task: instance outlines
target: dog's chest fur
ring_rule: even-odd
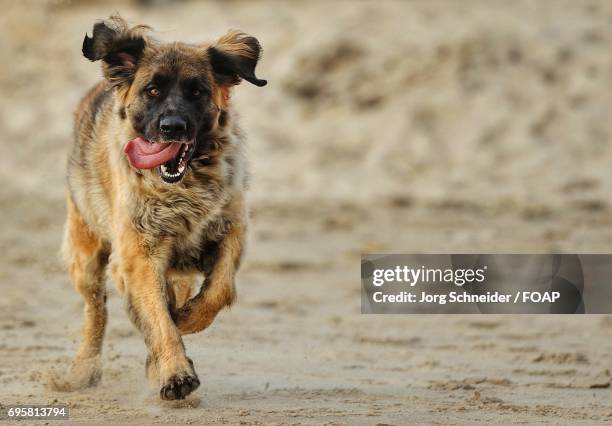
[[[149,239],[148,243],[154,248],[155,244],[162,240],[171,240],[172,254],[169,261],[171,265],[179,269],[186,269],[190,267],[196,267],[202,251],[208,243],[218,241],[223,236],[230,225],[226,217],[222,213],[223,207],[230,199],[230,192],[218,182],[211,181],[189,188],[172,188],[166,192],[149,194],[131,200],[128,210],[132,212],[132,220],[137,230]]]
[[[201,270],[206,257],[215,250],[215,243],[220,240],[232,224],[232,216],[227,214],[225,208],[235,194],[243,191],[246,178],[240,150],[242,141],[237,138],[226,137],[223,141],[223,154],[209,159],[193,161],[189,173],[180,185],[164,185],[153,188],[142,187],[134,196],[128,198],[127,210],[131,212],[131,218],[137,230],[149,239],[148,243],[153,246],[160,240],[170,241],[172,252],[169,257],[169,267],[180,270],[195,269]]]

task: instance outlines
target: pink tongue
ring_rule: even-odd
[[[139,169],[151,169],[160,165],[175,157],[178,153],[181,147],[181,143],[150,143],[141,137],[137,137],[126,144],[124,148],[124,152],[132,166]]]

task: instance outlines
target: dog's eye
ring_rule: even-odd
[[[192,96],[195,98],[199,98],[202,94],[202,93],[199,89],[196,89],[192,90]]]
[[[158,97],[160,94],[160,92],[158,88],[156,87],[149,87],[147,90],[147,94],[151,97]]]

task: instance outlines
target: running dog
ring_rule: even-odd
[[[118,15],[94,24],[92,37],[85,35],[81,52],[91,61],[101,61],[104,80],[91,89],[81,101],[75,117],[74,140],[68,163],[67,223],[63,247],[73,284],[85,300],[82,340],[64,386],[68,390],[95,385],[101,377],[101,352],[107,316],[106,306],[105,273],[108,264],[111,277],[125,300],[130,318],[143,335],[148,351],[146,375],[160,387],[160,398],[167,400],[183,399],[200,385],[191,360],[187,357],[181,335],[202,331],[212,323],[219,311],[235,301],[234,279],[244,252],[247,215],[244,196],[248,175],[244,151],[245,139],[237,125],[230,99],[233,88],[243,80],[262,87],[268,82],[255,77],[255,68],[262,53],[258,39],[240,32],[230,32],[211,44],[161,43],[150,36],[149,28],[143,25],[131,27]]]

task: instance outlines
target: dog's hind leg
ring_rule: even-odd
[[[68,210],[66,235],[64,243],[64,250],[69,269],[72,282],[84,300],[84,321],[80,346],[66,378],[51,377],[51,384],[54,389],[67,391],[79,389],[97,384],[101,377],[101,352],[107,319],[105,279],[105,268],[107,264],[110,250],[109,245],[103,242],[92,232],[83,219],[69,196],[68,199]]]

